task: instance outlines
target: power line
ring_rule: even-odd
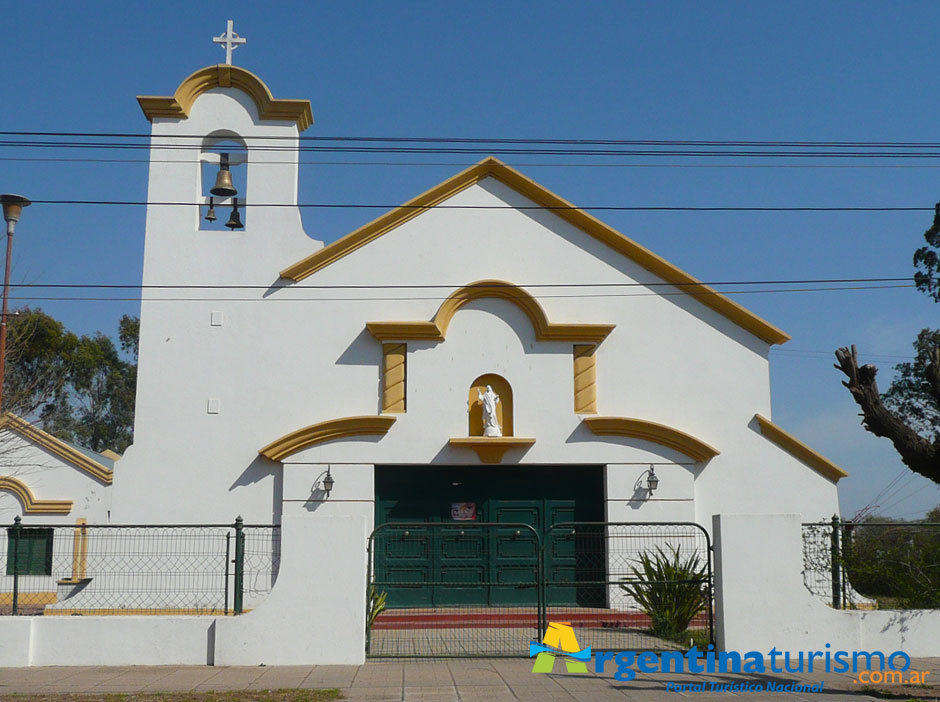
[[[407,137],[363,135],[302,135],[298,136],[260,135],[247,138],[273,140],[330,141],[410,143],[482,143],[581,145],[645,145],[668,146],[707,146],[802,147],[808,148],[823,147],[848,148],[940,148],[940,142],[872,141],[828,141],[806,140],[799,141],[777,140],[679,140],[524,138],[448,137]],[[0,131],[0,136],[25,136],[103,138],[172,138],[205,139],[208,135],[202,134],[157,135],[151,133],[105,132],[8,131]]]
[[[730,212],[909,212],[934,211],[935,207],[915,206],[678,206],[666,205],[662,206],[560,205],[455,205],[440,204],[426,205],[357,203],[258,203],[244,202],[239,198],[239,207],[272,207],[276,208],[287,207],[329,209],[412,209],[421,210],[444,209],[467,210],[505,210],[509,211],[526,210],[563,211],[579,210],[602,211],[655,211]],[[163,201],[109,200],[34,199],[32,204],[100,206],[167,206],[204,207],[207,203]]]
[[[605,156],[659,157],[664,156],[704,158],[722,157],[761,158],[892,158],[903,159],[940,157],[940,151],[819,151],[714,149],[706,150],[652,148],[638,149],[556,148],[509,147],[505,146],[486,147],[390,146],[317,146],[292,144],[285,146],[251,146],[249,150],[257,152],[287,152],[401,154],[500,155],[579,156]],[[2,140],[0,147],[14,148],[103,149],[171,151],[176,150],[192,151],[199,148],[198,144],[146,143],[40,141]]]
[[[11,296],[10,300],[37,301],[112,301],[137,302],[142,301],[163,302],[327,302],[420,301],[444,301],[448,296],[382,296],[360,297],[298,297],[292,296],[270,297],[121,297],[63,296],[30,296]],[[840,286],[828,287],[725,291],[702,291],[699,295],[729,295],[853,291],[913,288],[913,284],[903,285],[852,286]],[[690,294],[684,291],[666,292],[634,293],[583,294],[556,295],[548,294],[538,294],[531,296],[536,299],[571,298],[584,299],[599,298],[661,297]],[[287,291],[291,288],[280,288]]]
[[[642,163],[544,163],[527,162],[510,164],[520,168],[614,168],[657,169],[935,169],[940,168],[940,164],[892,164],[888,163],[866,164],[810,164],[806,163],[790,164],[771,163],[767,164],[732,164],[660,163],[656,164]],[[313,165],[318,166],[368,166],[391,167],[473,167],[477,162],[430,161],[321,161],[302,160],[298,161],[252,161],[253,166]],[[115,158],[15,157],[0,157],[0,162],[98,163],[127,164],[133,163],[194,164],[193,160],[175,159]]]
[[[911,281],[911,276],[897,277],[827,278],[801,279],[771,279],[680,282],[655,281],[645,282],[540,283],[523,284],[503,283],[491,283],[487,287],[506,288],[598,288],[651,287],[663,286],[684,288],[706,286],[731,285],[766,285],[872,283]],[[272,285],[236,284],[119,284],[75,283],[23,283],[13,285],[17,288],[72,288],[95,289],[259,289],[266,290],[271,289]],[[349,290],[422,289],[461,289],[465,284],[369,284],[295,284],[283,287],[283,289]]]

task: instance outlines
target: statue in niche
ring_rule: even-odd
[[[483,435],[489,437],[502,437],[502,431],[497,416],[497,406],[500,400],[498,394],[493,391],[491,386],[487,384],[485,393],[478,390],[478,399],[482,406]]]

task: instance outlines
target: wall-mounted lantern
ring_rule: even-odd
[[[650,497],[658,487],[659,483],[659,479],[655,473],[653,464],[651,464],[649,470],[647,474],[647,487]]]

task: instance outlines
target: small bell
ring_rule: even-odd
[[[210,197],[209,209],[208,210],[205,217],[205,221],[213,222],[217,219],[214,208],[214,198]]]
[[[216,178],[215,184],[210,190],[211,194],[222,197],[232,197],[237,195],[238,190],[234,187],[231,174],[229,167],[229,154],[225,153],[220,155],[220,169]]]
[[[244,228],[238,209],[238,198],[233,198],[233,209],[230,217],[225,226],[232,230]]]

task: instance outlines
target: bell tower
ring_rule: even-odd
[[[201,68],[182,81],[173,95],[137,97],[145,116],[152,123],[141,302],[139,361],[134,444],[124,458],[124,478],[115,481],[115,520],[161,519],[148,498],[159,486],[166,462],[184,466],[188,459],[181,447],[194,442],[180,439],[168,449],[167,434],[193,431],[213,455],[224,455],[232,436],[249,423],[253,392],[238,380],[250,376],[259,359],[271,357],[269,338],[258,331],[275,319],[288,319],[297,309],[282,302],[277,293],[287,281],[279,279],[279,271],[324,246],[305,234],[297,204],[299,135],[314,122],[309,100],[276,99],[260,77],[231,63],[232,51],[245,41],[229,28],[217,41],[226,50],[226,62]],[[248,515],[253,508],[249,491],[241,491],[208,519],[227,519],[240,511]]]
[[[225,34],[212,39],[226,50],[226,63],[202,68],[185,79],[172,96],[139,96],[138,101],[152,127],[144,268],[144,284],[172,285],[273,283],[272,275],[297,258],[323,245],[304,234],[297,202],[299,134],[314,122],[309,100],[276,99],[260,77],[231,63],[232,52],[247,41],[234,33],[231,19]]]

